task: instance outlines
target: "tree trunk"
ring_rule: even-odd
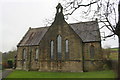
[[[118,56],[118,77],[119,79],[117,80],[120,80],[120,36],[118,36],[119,45]]]
[[[119,45],[118,56],[118,75],[117,73],[118,79],[116,80],[120,80],[120,36],[118,36]]]

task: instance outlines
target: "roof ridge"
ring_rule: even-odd
[[[81,22],[69,23],[69,25],[77,24],[84,23],[97,22],[96,20],[92,21],[89,21]],[[46,26],[44,27],[38,27],[34,28],[30,27],[30,29],[38,29],[45,28],[49,28],[51,26]]]
[[[82,23],[86,23],[97,22],[96,20],[92,21],[89,21],[81,22],[69,23],[69,25],[78,24]]]
[[[45,26],[47,27],[42,27],[30,28],[33,29],[40,29],[45,28],[49,28],[49,26]]]

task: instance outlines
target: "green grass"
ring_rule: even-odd
[[[13,72],[6,78],[115,78],[115,73],[112,71],[103,71],[89,72],[44,72],[30,71],[29,72],[25,71],[17,71],[17,70]]]
[[[118,51],[118,48],[111,48],[111,50],[116,51]]]

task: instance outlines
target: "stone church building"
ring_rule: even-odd
[[[65,21],[63,13],[63,8],[60,3],[58,5],[56,8],[56,15],[54,21],[51,25],[52,26],[47,27],[33,28],[29,28],[29,29],[23,38],[19,43],[17,46],[17,52],[18,50],[17,57],[17,65],[16,69],[23,70],[28,70],[47,71],[51,71],[70,72],[79,72],[88,71],[101,70],[103,65],[102,59],[101,46],[101,38],[97,20],[93,21],[86,22],[82,22],[71,24],[69,24]]]

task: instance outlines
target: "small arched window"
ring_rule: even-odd
[[[60,7],[58,10],[58,13],[62,12],[61,11]]]
[[[65,59],[68,59],[69,57],[69,41],[67,40],[65,40]]]
[[[27,58],[26,49],[23,49],[23,59],[25,60]]]
[[[54,42],[52,40],[50,43],[50,53],[51,59],[54,59]]]
[[[37,47],[36,49],[35,53],[36,51],[35,58],[36,59],[38,59],[39,55],[39,51]]]
[[[95,53],[95,49],[93,45],[91,45],[90,48],[90,57],[93,58],[94,58]]]
[[[68,40],[65,41],[66,49],[66,53],[68,53],[68,46],[69,48],[68,44]]]
[[[62,57],[62,37],[59,35],[58,34],[57,41],[57,47],[58,59],[61,59]]]

